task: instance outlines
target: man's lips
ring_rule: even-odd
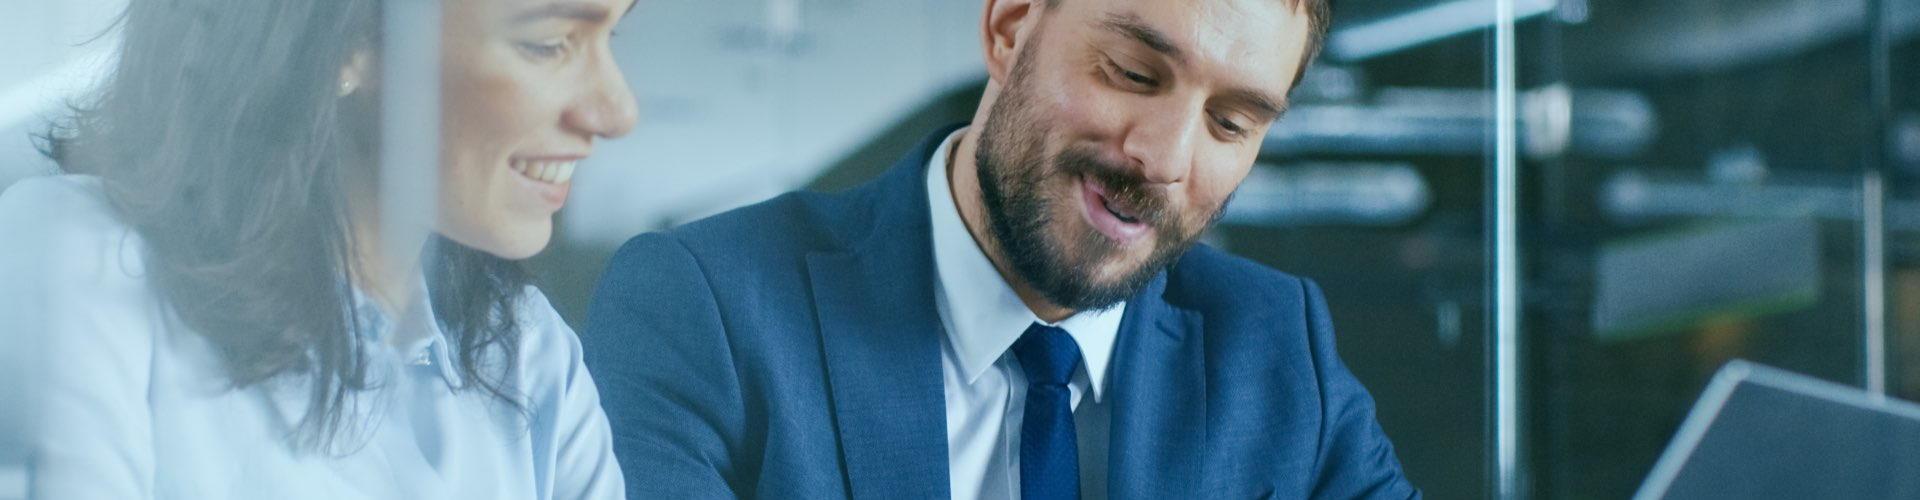
[[[1114,198],[1109,189],[1096,180],[1082,174],[1079,178],[1083,203],[1083,213],[1092,227],[1115,242],[1128,243],[1139,239],[1149,231],[1150,227],[1142,221],[1138,210]]]

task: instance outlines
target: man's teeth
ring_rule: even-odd
[[[569,182],[577,164],[576,160],[565,162],[515,162],[512,169],[528,178],[546,183],[559,184]]]
[[[1138,222],[1137,216],[1115,208],[1111,201],[1103,198],[1101,201],[1103,206],[1109,213],[1113,215],[1121,221],[1127,223],[1133,223]]]

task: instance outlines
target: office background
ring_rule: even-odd
[[[1267,137],[1260,161],[1210,243],[1322,283],[1331,302],[1343,356],[1372,391],[1410,477],[1434,498],[1490,497],[1511,480],[1523,497],[1618,498],[1632,494],[1716,367],[1738,357],[1913,400],[1920,394],[1920,0],[1339,0],[1327,52],[1296,93],[1294,111]],[[617,38],[619,58],[641,106],[640,126],[628,137],[603,143],[579,171],[553,247],[533,261],[548,296],[576,326],[606,257],[626,238],[801,188],[840,189],[870,178],[931,127],[970,118],[981,81],[976,0],[643,0]],[[52,170],[29,140],[112,61],[113,35],[100,36],[125,0],[11,1],[0,21],[0,184]],[[1516,465],[1499,467],[1499,381],[1515,380]],[[1509,157],[1515,175],[1511,241],[1501,237],[1500,166]],[[1499,295],[1500,242],[1514,241],[1515,299]],[[0,454],[0,499],[26,481]],[[1512,52],[1501,50],[1501,5],[1511,7]],[[1516,299],[1517,325],[1499,332],[1499,305]],[[1502,339],[1517,341],[1514,364],[1497,362]]]

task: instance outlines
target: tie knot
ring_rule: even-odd
[[[1073,371],[1081,361],[1081,354],[1074,340],[1064,329],[1033,323],[1013,345],[1013,350],[1030,384],[1050,384],[1065,385],[1070,381]]]

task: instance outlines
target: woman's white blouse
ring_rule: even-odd
[[[348,430],[338,436],[332,454],[301,450],[288,437],[304,413],[309,389],[302,381],[287,378],[239,389],[233,389],[208,341],[178,323],[142,273],[142,242],[106,205],[97,177],[61,176],[23,180],[0,194],[0,343],[12,351],[7,383],[24,384],[27,422],[1,441],[27,445],[31,499],[354,499],[566,499],[623,497],[624,487],[595,385],[583,366],[579,341],[538,290],[528,287],[518,315],[522,325],[518,369],[506,378],[525,409],[508,407],[480,388],[461,388],[449,339],[429,312],[390,320],[358,300],[355,309],[373,332],[363,340],[377,388],[353,396]],[[386,338],[418,339],[396,348]]]

